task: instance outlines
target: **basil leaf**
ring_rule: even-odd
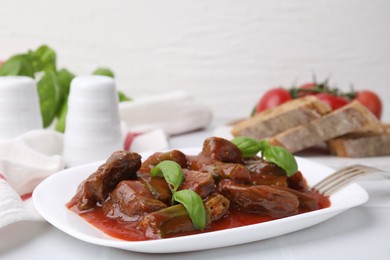
[[[264,155],[265,159],[277,165],[286,171],[287,175],[287,176],[291,176],[295,174],[297,172],[298,168],[297,163],[294,156],[286,149],[282,147],[276,146],[268,146],[263,152],[263,157]]]
[[[113,78],[116,76],[114,74],[110,69],[106,68],[99,68],[95,70],[92,74],[94,75],[98,75],[107,76]]]
[[[21,54],[13,56],[4,63],[2,65],[0,68],[0,76],[17,75],[23,76],[34,77],[34,69],[31,61],[30,60],[29,56],[24,54]]]
[[[174,193],[173,196],[174,200],[180,203],[186,208],[187,212],[190,217],[195,228],[199,230],[203,230],[206,227],[207,223],[207,217],[205,208],[202,200],[200,196],[195,192],[191,190],[182,190]]]
[[[150,172],[151,176],[154,177],[164,177],[163,173],[160,169],[160,168],[156,166],[157,167],[153,167]]]
[[[173,161],[167,160],[161,162],[156,166],[152,168],[151,173],[152,177],[155,176],[163,176],[169,185],[170,188],[173,194],[179,188],[184,179],[184,178],[181,166],[177,163]]]
[[[260,151],[262,147],[259,141],[256,140],[251,138],[242,136],[239,136],[230,141],[237,146],[242,152],[243,157],[251,157],[257,155]]]
[[[43,124],[45,128],[49,126],[52,122],[57,114],[57,112],[61,106],[60,102],[61,100],[61,92],[56,73],[52,70],[48,70],[37,83],[38,87],[38,93],[40,101],[41,113],[42,114]]]
[[[118,92],[119,102],[131,101],[132,99],[126,96],[123,92],[119,91]]]
[[[57,122],[55,128],[56,131],[63,133],[65,132],[66,121],[66,117],[68,108],[67,101],[65,101],[62,106],[59,113]]]
[[[58,81],[61,87],[65,97],[67,97],[69,94],[71,81],[75,78],[75,75],[66,69],[62,69],[57,72]]]
[[[56,71],[56,55],[55,51],[46,45],[41,45],[37,50],[33,51],[29,51],[28,54],[29,55],[33,65],[35,72],[38,72],[47,70],[51,70]]]
[[[261,151],[263,151],[269,147],[270,146],[269,142],[265,140],[261,140],[260,142],[259,140],[259,146],[261,147]]]

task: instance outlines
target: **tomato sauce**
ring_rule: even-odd
[[[86,221],[105,233],[110,236],[116,238],[129,241],[141,241],[150,240],[151,238],[146,237],[143,231],[136,228],[138,221],[131,222],[129,221],[124,221],[118,218],[114,219],[106,217],[101,207],[97,207],[85,212],[80,212],[74,203],[70,202],[67,206],[69,209],[82,217]],[[226,215],[221,219],[212,223],[211,225],[204,230],[198,231],[183,232],[178,234],[172,234],[167,237],[177,237],[189,235],[216,231],[244,226],[275,220],[276,218],[264,215],[252,214],[237,210],[231,207]],[[330,202],[328,198],[314,192],[307,192],[311,195],[317,198],[320,209],[325,208],[330,206]],[[299,214],[307,212],[307,210],[301,210]]]

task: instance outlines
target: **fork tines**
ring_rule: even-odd
[[[337,171],[323,180],[316,184],[312,189],[324,195],[329,196],[338,190],[354,180],[359,177],[369,172],[374,171],[380,171],[377,169],[366,166],[360,165],[352,165],[341,169]]]

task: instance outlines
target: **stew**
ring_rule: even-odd
[[[173,237],[214,231],[254,224],[325,208],[331,206],[328,198],[310,190],[303,175],[298,171],[289,178],[284,170],[275,164],[257,156],[245,157],[237,146],[226,139],[211,137],[204,141],[202,151],[197,155],[187,155],[178,150],[155,153],[142,162],[139,154],[126,151],[116,151],[93,173],[79,185],[77,192],[66,206],[87,221],[110,236],[129,241],[138,241]],[[197,228],[187,206],[173,200],[173,193],[189,189],[198,195],[205,212],[205,228]],[[179,185],[177,191],[173,190],[172,185],[166,178],[150,174],[164,161],[174,162],[182,172],[183,180]]]

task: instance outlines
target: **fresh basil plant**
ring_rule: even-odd
[[[65,128],[65,120],[67,112],[67,100],[70,88],[70,84],[75,75],[66,69],[58,69],[56,64],[57,56],[55,51],[47,45],[43,45],[34,50],[29,50],[27,53],[17,54],[11,57],[0,66],[0,76],[18,75],[31,77],[37,80],[38,93],[40,102],[40,106],[43,123],[43,127],[49,127],[57,117],[55,129],[60,132],[64,132]],[[102,75],[114,77],[114,73],[110,70],[106,68],[98,68],[92,73],[95,75]],[[131,100],[123,92],[118,92],[119,101],[127,101]]]

